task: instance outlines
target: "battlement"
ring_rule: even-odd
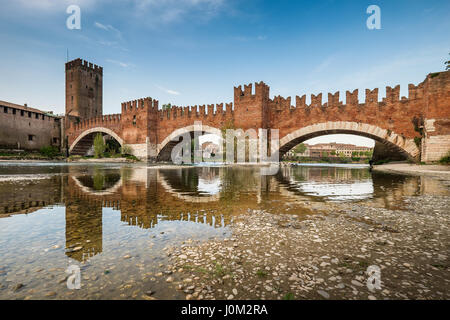
[[[67,62],[65,66],[66,66],[66,71],[69,70],[74,69],[78,67],[88,71],[90,71],[101,74],[103,73],[103,68],[99,66],[84,60],[77,58],[77,59]]]
[[[143,98],[126,102],[123,102],[121,105],[122,110],[122,114],[127,113],[132,113],[141,111],[152,112],[156,113],[158,110],[159,101],[153,99],[149,97],[145,98]]]
[[[233,115],[233,103],[229,103],[225,104],[225,109],[223,103],[218,104],[214,104],[189,106],[182,107],[176,106],[172,106],[171,109],[162,110],[158,110],[160,120],[166,120],[182,118],[205,117],[211,117]]]
[[[244,89],[242,89],[242,86],[234,87],[234,97],[235,101],[237,101],[243,98],[269,98],[269,95],[270,87],[262,81],[258,83],[255,83],[255,91],[253,95],[253,84],[244,85]]]
[[[109,114],[111,115],[106,115],[88,119],[80,121],[79,123],[72,123],[71,125],[75,131],[84,130],[95,127],[110,127],[110,126],[119,124],[121,120],[121,114]]]
[[[393,88],[389,86],[386,87],[386,96],[379,101],[379,88],[369,89],[365,89],[365,101],[361,104],[359,100],[359,90],[357,89],[350,91],[346,91],[346,97],[345,105],[340,99],[340,92],[338,91],[334,93],[328,93],[328,101],[324,103],[322,101],[322,93],[316,94],[311,94],[311,102],[308,106],[306,102],[306,95],[301,96],[296,96],[296,108],[310,108],[319,107],[323,108],[340,106],[347,106],[370,105],[374,104],[379,105],[394,104],[400,102],[406,102],[412,100],[423,98],[424,94],[424,82],[416,86],[412,84],[408,84],[408,92],[409,90],[408,98],[404,97],[400,98],[400,85],[398,85]],[[291,106],[286,102],[289,98],[275,97],[272,101],[275,110],[282,110]]]

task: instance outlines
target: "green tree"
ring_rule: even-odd
[[[170,110],[172,107],[171,103],[167,103],[169,104],[165,104],[162,106],[162,110]]]
[[[95,136],[94,141],[94,154],[95,158],[102,158],[104,153],[106,149],[106,146],[103,137],[104,136],[100,133],[99,133]]]
[[[450,60],[449,60],[445,62],[446,68],[446,70],[450,70]],[[449,54],[450,56],[450,53]]]
[[[306,151],[307,147],[302,143],[301,143],[295,147],[294,150],[295,153],[302,154]]]

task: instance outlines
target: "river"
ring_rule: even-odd
[[[260,167],[244,166],[181,167],[114,164],[19,163],[0,163],[0,299],[186,299],[185,295],[204,298],[223,297],[210,292],[222,292],[225,299],[231,293],[209,287],[202,292],[181,284],[186,277],[186,265],[172,259],[180,256],[185,247],[238,239],[243,231],[235,225],[256,211],[279,222],[280,217],[293,217],[297,222],[324,216],[338,208],[353,208],[361,206],[383,210],[408,210],[407,198],[424,196],[449,197],[449,189],[438,180],[427,177],[373,173],[365,165],[322,165],[282,166],[276,175],[269,176],[261,175]],[[68,286],[68,266],[80,267],[81,290],[70,290]],[[265,295],[261,296],[251,290],[241,298],[277,298],[285,295],[288,288],[277,296]],[[200,275],[192,274],[194,282],[202,280]],[[203,286],[216,286],[214,282]],[[444,247],[449,248],[445,238]],[[307,295],[303,298],[315,298]]]

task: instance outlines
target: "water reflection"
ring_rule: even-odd
[[[374,190],[370,172],[366,169],[335,167],[285,167],[280,171],[278,176],[279,180],[291,190],[297,192],[302,195],[307,195],[332,201],[353,200],[359,200],[371,198],[373,194]]]
[[[387,207],[396,204],[405,196],[426,193],[448,194],[448,190],[435,180],[422,177],[379,174],[372,174],[365,168],[319,167],[282,167],[276,176],[261,176],[258,167],[205,167],[156,169],[148,167],[77,166],[49,166],[27,167],[30,179],[18,179],[15,167],[0,167],[0,217],[12,214],[29,213],[51,205],[63,206],[65,210],[65,256],[84,263],[104,250],[105,215],[104,210],[109,208],[120,213],[120,222],[127,226],[148,230],[153,229],[165,221],[180,222],[191,222],[190,229],[194,225],[223,230],[236,215],[254,209],[264,209],[273,212],[293,212],[282,204],[299,202],[298,212],[309,212],[304,201],[351,201],[370,200]]]

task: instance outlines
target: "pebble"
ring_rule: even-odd
[[[318,290],[317,293],[323,297],[323,298],[328,299],[330,298],[330,296],[326,291],[322,290]]]

